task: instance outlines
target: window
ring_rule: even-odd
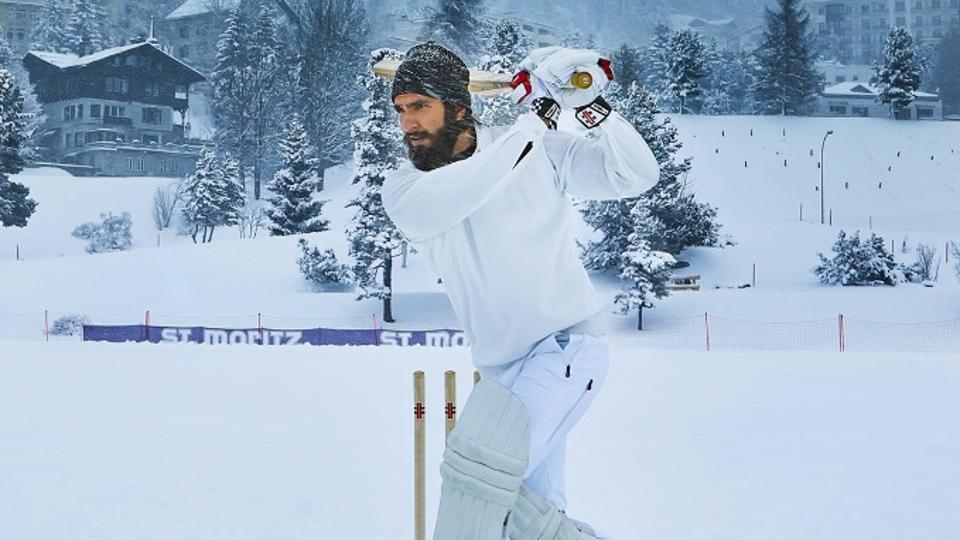
[[[842,75],[838,75],[836,76],[835,77],[835,83],[840,83],[845,82],[845,77]]]
[[[902,1],[896,1],[895,4],[895,11],[900,12],[904,12],[905,10],[905,0],[900,0]]]
[[[106,77],[105,80],[106,90],[109,92],[123,94],[127,94],[129,90],[128,80],[126,78],[110,77]]]
[[[160,124],[162,120],[161,110],[157,108],[153,107],[144,107],[142,110],[142,114],[141,121],[146,124]]]
[[[868,4],[864,4],[862,5],[861,6],[861,14],[868,14],[870,10],[870,6]]]
[[[134,169],[134,158],[132,157],[127,157],[127,165],[128,171],[133,171]]]
[[[869,117],[869,109],[866,107],[852,107],[851,110],[852,115],[856,117]]]
[[[125,58],[125,64],[128,66],[138,66],[137,57],[138,56],[130,54],[132,55],[127,55]]]
[[[188,38],[190,34],[190,29],[188,24],[185,24],[179,27],[179,37],[184,38]]]
[[[887,29],[887,20],[884,18],[882,18],[877,21],[877,28],[880,29]]]
[[[142,136],[142,142],[146,144],[150,144],[151,143],[155,144],[159,144],[159,135],[153,134],[144,133]]]
[[[926,107],[917,107],[917,115],[918,119],[929,118],[933,118],[933,109]]]
[[[159,97],[160,93],[160,88],[159,84],[155,82],[146,83],[144,88],[146,96],[155,97]]]
[[[940,9],[941,7],[941,0],[931,0],[930,3],[930,8],[935,9]]]
[[[20,40],[24,40],[26,36],[24,30],[19,28],[16,32],[16,39]]]
[[[116,67],[120,66],[122,62],[120,57],[118,56],[113,56],[115,57],[111,58],[111,62],[112,66]]]
[[[935,26],[941,26],[942,24],[942,16],[938,15],[935,15],[931,17],[931,24]]]
[[[125,117],[125,107],[121,106],[109,105],[104,105],[104,117]]]
[[[74,145],[78,147],[84,145],[84,133],[78,132],[74,134]]]
[[[64,107],[63,109],[63,113],[62,117],[64,121],[71,120],[72,118],[72,107]]]
[[[173,161],[172,159],[172,171],[175,175],[178,171],[178,162],[175,158]]]
[[[93,118],[100,118],[101,116],[101,105],[99,104],[91,104],[90,107],[90,117]]]
[[[896,18],[896,25],[899,27],[905,27],[906,25],[906,18],[901,16]]]
[[[77,104],[77,118],[82,120],[84,116],[83,111],[84,109],[83,104],[79,104],[78,106]]]
[[[168,170],[168,160],[161,160],[160,163],[160,172],[165,174]]]
[[[847,107],[844,105],[830,105],[829,109],[831,113],[838,115],[847,115]]]
[[[921,16],[916,16],[915,21],[915,26],[918,27],[922,27],[923,25],[923,17]]]
[[[138,157],[137,160],[137,171],[141,171],[141,173],[144,169],[144,158],[142,157]]]
[[[868,30],[870,27],[870,21],[867,19],[863,19],[861,22],[861,28],[864,30]]]
[[[178,57],[182,59],[188,59],[189,57],[189,48],[187,45],[183,45],[179,47],[178,52]]]

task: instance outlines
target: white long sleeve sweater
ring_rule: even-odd
[[[425,255],[436,274],[441,277],[451,303],[470,342],[474,363],[479,366],[499,366],[522,356],[541,338],[598,314],[605,306],[595,291],[580,260],[573,234],[574,220],[578,218],[565,194],[581,199],[599,200],[635,197],[654,186],[659,177],[659,166],[646,143],[627,121],[615,112],[600,126],[591,130],[549,131],[534,113],[526,113],[510,128],[478,128],[477,149],[471,157],[428,172],[420,171],[407,161],[386,177],[382,192],[383,207],[400,230]]]

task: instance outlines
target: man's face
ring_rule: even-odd
[[[457,129],[453,124],[464,115],[464,110],[459,111],[456,116],[449,115],[441,100],[418,94],[401,94],[394,98],[395,109],[399,116],[400,125],[404,134],[403,138],[411,161],[418,169],[428,171],[450,163],[457,137],[462,130]]]

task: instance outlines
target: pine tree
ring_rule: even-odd
[[[654,35],[646,51],[645,60],[647,66],[644,86],[653,96],[658,105],[665,106],[669,103],[670,95],[668,90],[669,78],[668,72],[670,60],[670,43],[672,32],[666,24],[658,23],[654,30]],[[622,87],[625,91],[630,86],[626,84]]]
[[[437,0],[438,4],[435,13],[424,26],[420,36],[421,41],[435,41],[447,47],[454,52],[470,66],[481,48],[480,37],[480,31],[482,24],[480,17],[483,11],[483,0]]]
[[[691,165],[690,157],[677,162],[676,154],[681,146],[676,128],[667,117],[659,121],[655,115],[659,112],[652,95],[641,86],[633,84],[629,89],[613,93],[617,97],[611,103],[634,127],[650,147],[660,166],[661,174],[657,184],[638,198],[607,201],[589,201],[581,207],[586,223],[602,234],[601,240],[589,242],[584,249],[583,257],[586,267],[596,270],[618,270],[630,243],[629,236],[637,227],[631,212],[636,203],[642,204],[652,217],[641,232],[652,250],[676,254],[686,247],[694,245],[716,245],[718,241],[718,228],[715,209],[704,203],[697,203],[692,193],[685,193],[683,180]]]
[[[943,103],[944,114],[960,114],[960,26],[955,25],[946,35],[938,46],[936,53],[936,61],[932,75],[934,88],[937,88]]]
[[[390,98],[392,85],[391,81],[373,76],[371,72],[360,79],[369,96],[362,104],[366,115],[354,122],[352,132],[355,144],[353,184],[361,184],[361,192],[346,206],[357,209],[346,231],[350,254],[355,259],[354,274],[362,292],[357,299],[376,298],[383,301],[383,320],[392,323],[393,261],[402,245],[403,237],[383,209],[381,191],[386,172],[397,167],[403,154],[401,141],[402,136],[395,118]],[[385,58],[401,60],[403,55],[391,49],[380,49],[372,52],[369,61],[370,67]]]
[[[67,40],[67,36],[64,32],[64,27],[68,21],[69,8],[65,0],[47,0],[42,8],[37,21],[30,34],[30,50],[47,51],[61,53],[72,53],[71,47]]]
[[[306,131],[300,120],[294,117],[280,142],[281,167],[275,174],[268,187],[273,195],[267,198],[271,205],[268,216],[271,222],[269,229],[272,236],[280,236],[324,231],[328,229],[329,221],[322,217],[322,208],[326,201],[316,200],[312,197],[316,189],[316,159]]]
[[[362,50],[365,44],[366,14],[362,3],[351,0],[313,0],[308,3],[298,37],[298,58],[296,79],[300,85],[301,113],[307,132],[317,151],[320,186],[323,190],[324,172],[328,167],[346,161],[350,152],[350,128],[352,119],[357,116],[362,99],[356,80],[363,70],[370,69],[364,64],[365,56]]]
[[[245,14],[239,8],[229,11],[224,22],[225,27],[218,40],[216,66],[212,74],[212,82],[214,97],[212,101],[212,114],[217,127],[215,139],[218,148],[237,156],[241,156],[240,182],[246,185],[244,173],[245,167],[250,165],[253,152],[255,130],[253,80],[250,56],[251,30]],[[260,185],[254,185],[254,199],[260,199]]]
[[[659,228],[654,218],[641,203],[633,204],[629,214],[633,231],[628,234],[625,250],[620,260],[619,277],[626,282],[626,287],[615,295],[614,302],[621,306],[621,311],[625,314],[633,310],[638,310],[638,330],[643,330],[643,309],[654,307],[653,300],[669,296],[667,284],[676,261],[670,254],[652,250],[644,236],[643,231]]]
[[[745,51],[735,51],[719,48],[714,41],[707,50],[708,73],[703,82],[702,113],[712,115],[747,114],[754,112],[752,96],[752,87],[756,70],[755,60],[752,55]]]
[[[28,136],[23,111],[23,94],[16,84],[14,77],[6,69],[0,69],[0,226],[6,227],[10,226],[25,227],[29,218],[35,211],[37,203],[29,197],[29,188],[19,183],[9,180],[9,176],[19,173],[23,168],[25,163],[23,146]]]
[[[801,0],[778,0],[779,11],[765,10],[766,27],[763,40],[757,52],[759,67],[758,77],[754,85],[754,94],[763,112],[782,114],[803,114],[809,102],[815,98],[819,84],[819,76],[815,68],[812,39],[806,34],[810,15],[799,5]]]
[[[901,117],[897,113],[911,104],[915,98],[915,93],[919,88],[922,75],[925,69],[925,63],[914,45],[913,39],[906,28],[895,28],[890,31],[882,51],[882,64],[875,65],[875,69],[880,102],[890,104],[892,116],[896,118]]]
[[[85,56],[104,49],[104,32],[107,19],[105,11],[99,0],[72,0],[68,22],[65,30],[65,38],[70,51],[79,56]]]
[[[627,89],[633,83],[643,84],[644,78],[644,62],[640,49],[624,44],[613,53],[612,62],[616,79],[622,88]]]
[[[701,93],[700,82],[706,74],[705,67],[705,49],[700,35],[692,30],[682,30],[673,34],[670,40],[667,71],[667,88],[674,100],[679,102],[679,113],[684,114],[689,99],[698,97]]]
[[[561,45],[564,47],[582,49],[594,49],[596,46],[595,38],[592,34],[584,33],[579,29],[575,29],[571,32],[561,36]]]
[[[821,263],[813,270],[823,284],[860,285],[889,285],[893,286],[906,280],[903,269],[895,263],[893,254],[888,251],[882,238],[873,234],[865,241],[861,241],[858,230],[851,237],[841,230],[832,248],[835,255],[832,259],[828,259],[821,253],[817,253]]]
[[[252,117],[253,161],[255,197],[259,197],[259,187],[265,169],[272,169],[278,160],[277,147],[277,139],[283,125],[281,85],[280,80],[285,72],[280,64],[281,47],[277,40],[277,32],[274,22],[277,13],[268,6],[262,6],[255,22],[252,41],[249,48],[250,74],[252,101],[251,107]]]
[[[202,233],[201,239],[204,244],[211,241],[216,227],[236,224],[239,218],[239,213],[244,201],[244,193],[238,181],[238,166],[236,160],[227,155],[221,163],[213,152],[206,148],[201,151],[194,172],[185,179],[182,213],[186,222],[192,228],[191,237],[196,244],[198,234]]]
[[[479,69],[495,73],[512,74],[518,65],[529,51],[529,42],[523,38],[519,28],[516,23],[504,19],[497,23],[488,48],[492,54],[482,56],[479,65]],[[528,108],[516,105],[509,96],[502,95],[490,98],[477,98],[478,105],[477,116],[481,123],[488,125],[511,125]]]

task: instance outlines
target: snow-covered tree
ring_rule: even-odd
[[[390,98],[392,86],[390,81],[373,75],[369,72],[359,78],[368,95],[362,106],[366,115],[354,121],[352,132],[355,147],[353,184],[360,184],[360,194],[346,205],[357,210],[346,231],[350,247],[349,252],[355,261],[354,274],[361,292],[357,299],[376,298],[383,301],[382,319],[390,323],[394,320],[392,310],[393,260],[399,253],[403,240],[399,231],[386,214],[382,205],[381,192],[386,172],[397,167],[403,154],[402,139]],[[370,67],[385,58],[402,59],[402,54],[389,48],[372,51],[369,61]]]
[[[893,254],[888,251],[882,238],[872,234],[866,241],[861,241],[858,230],[851,236],[841,230],[832,248],[834,255],[832,259],[828,259],[821,253],[817,253],[821,263],[813,270],[822,283],[832,285],[836,284],[847,285],[894,285],[906,281],[902,268],[895,263]]]
[[[279,236],[326,231],[330,222],[322,216],[322,208],[326,201],[313,199],[316,188],[316,159],[306,131],[300,120],[294,117],[280,142],[281,167],[275,174],[269,185],[269,190],[273,194],[267,198],[271,206],[268,215],[271,222],[269,229],[272,236]]]
[[[211,241],[216,227],[237,224],[239,217],[239,212],[244,200],[244,192],[238,181],[238,162],[227,154],[221,164],[212,150],[206,149],[201,150],[194,172],[185,179],[184,184],[182,214],[186,223],[191,228],[191,237],[195,243],[198,235],[202,232],[201,241],[206,243]]]
[[[918,52],[914,44],[913,39],[907,29],[901,27],[891,29],[882,51],[882,62],[875,66],[879,96],[879,102],[891,105],[891,115],[896,118],[898,111],[907,107],[915,100],[915,92],[919,89],[921,77],[925,69],[925,62],[923,58]]]
[[[29,188],[19,183],[11,181],[9,177],[20,172],[25,165],[24,145],[30,134],[23,113],[23,95],[14,78],[6,69],[0,69],[0,226],[11,226],[24,227],[36,208],[37,202],[29,198]]]
[[[960,114],[960,25],[954,25],[947,33],[936,49],[932,78],[933,88],[937,89],[939,95],[943,102],[943,114]]]
[[[645,70],[643,53],[639,49],[624,44],[612,54],[612,63],[615,73],[615,77],[621,88],[629,88],[632,83],[643,84]]]
[[[213,89],[212,112],[217,127],[215,138],[218,148],[241,157],[243,166],[251,165],[255,123],[254,111],[253,70],[250,55],[250,44],[252,40],[249,22],[241,9],[232,9],[226,16],[224,30],[219,37],[217,44],[216,66],[213,71],[211,79]],[[259,199],[259,185],[254,185],[254,197]],[[241,167],[241,183],[246,184],[244,176],[244,167]]]
[[[561,44],[563,47],[583,49],[593,49],[597,46],[593,34],[585,33],[578,28],[561,36]]]
[[[84,56],[102,50],[105,44],[104,38],[107,20],[106,12],[100,0],[71,0],[68,21],[64,29],[65,39],[70,51],[79,56]]]
[[[530,43],[523,37],[517,24],[505,19],[498,22],[490,39],[488,49],[491,53],[481,56],[479,68],[493,73],[512,74],[520,62],[529,51]],[[529,107],[515,104],[509,96],[501,95],[490,98],[479,98],[475,97],[477,118],[485,125],[511,125]]]
[[[47,51],[61,53],[68,53],[73,52],[70,44],[67,40],[68,36],[64,31],[64,27],[69,20],[69,6],[65,0],[47,0],[43,5],[38,18],[30,34],[30,50]]]
[[[286,68],[280,62],[282,53],[274,20],[277,14],[271,7],[264,5],[260,10],[253,27],[253,37],[249,49],[249,57],[251,72],[252,121],[253,159],[255,198],[259,198],[259,187],[265,170],[270,171],[274,168],[279,158],[277,151],[277,139],[283,125],[281,86],[281,80],[286,74]]]
[[[703,81],[702,113],[711,115],[748,114],[754,113],[756,108],[753,100],[752,89],[757,69],[755,57],[746,51],[735,51],[717,48],[715,42],[708,50],[707,56],[709,60],[708,76]]]
[[[755,97],[763,113],[804,115],[807,106],[816,96],[820,81],[820,77],[814,66],[813,42],[807,31],[810,15],[802,8],[800,0],[778,0],[778,10],[765,9],[766,28],[762,42],[757,52],[758,63],[760,68],[753,88]]]
[[[351,272],[349,266],[339,263],[333,250],[329,248],[321,252],[319,248],[310,246],[306,240],[301,238],[298,242],[300,253],[298,260],[298,267],[306,279],[322,290],[326,287],[333,284],[339,285],[349,283],[351,279]]]
[[[350,152],[350,122],[357,116],[362,98],[355,81],[361,71],[370,69],[365,63],[364,48],[367,22],[363,3],[352,0],[312,0],[307,3],[298,38],[298,59],[296,79],[300,87],[301,107],[300,112],[309,137],[317,149],[318,171],[322,190],[325,168],[346,161]]]
[[[672,32],[667,24],[659,23],[654,30],[654,34],[647,48],[645,56],[646,69],[644,86],[654,98],[655,102],[659,105],[664,105],[669,101],[668,83],[669,79],[668,74],[670,59],[670,43]],[[623,84],[624,89],[630,88],[628,84]]]
[[[84,250],[89,254],[117,251],[126,251],[132,247],[132,237],[131,230],[132,226],[131,215],[124,211],[119,216],[109,212],[100,215],[101,223],[90,222],[77,226],[72,233],[72,236],[90,241]]]
[[[652,95],[643,87],[634,83],[628,90],[612,92],[611,103],[634,127],[650,147],[660,166],[660,178],[656,185],[638,198],[608,201],[589,201],[582,206],[584,218],[588,225],[602,233],[602,238],[586,245],[583,256],[586,267],[597,270],[619,270],[623,257],[630,243],[629,236],[638,226],[631,212],[636,203],[642,204],[653,218],[644,224],[641,233],[651,249],[676,255],[685,247],[697,245],[718,245],[718,226],[716,222],[716,210],[707,204],[697,202],[693,194],[685,191],[685,177],[691,166],[691,158],[678,161],[676,154],[681,146],[676,128],[668,118],[657,119],[656,115],[659,111]]]
[[[447,47],[454,52],[470,65],[481,48],[480,31],[483,23],[480,17],[483,13],[483,0],[437,0],[436,9],[432,16],[423,26],[420,37],[421,41],[435,41]]]
[[[617,293],[614,300],[624,314],[634,310],[638,311],[638,331],[643,329],[643,308],[654,307],[653,300],[670,295],[667,286],[675,260],[670,254],[652,250],[645,238],[644,231],[658,227],[655,219],[643,205],[638,202],[630,209],[630,214],[633,231],[627,235],[627,242],[625,250],[620,259],[619,276],[626,284],[625,288]]]
[[[667,88],[674,101],[679,101],[679,111],[682,115],[687,109],[686,105],[689,99],[698,97],[701,92],[700,82],[706,74],[706,62],[705,49],[701,37],[697,32],[685,29],[673,34],[669,42],[669,48],[667,72]]]

